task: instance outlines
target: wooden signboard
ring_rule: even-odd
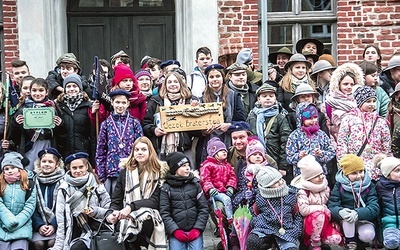
[[[202,103],[197,106],[185,105],[168,106],[164,106],[160,107],[160,119],[161,127],[167,132],[177,132],[208,129],[213,125],[217,125],[224,122],[222,106],[222,103],[218,102],[213,103]]]

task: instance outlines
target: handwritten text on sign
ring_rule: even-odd
[[[178,132],[194,130],[201,130],[210,128],[212,125],[216,125],[220,124],[224,122],[223,116],[222,103],[218,102],[213,103],[203,103],[198,106],[184,105],[168,106],[164,106],[160,107],[161,127],[167,132]]]

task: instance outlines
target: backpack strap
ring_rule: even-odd
[[[276,115],[272,117],[271,118],[268,122],[265,130],[264,131],[264,137],[266,137],[269,133],[275,120],[277,115]]]

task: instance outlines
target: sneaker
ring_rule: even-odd
[[[355,242],[350,242],[345,244],[345,249],[348,250],[357,250],[357,243]]]

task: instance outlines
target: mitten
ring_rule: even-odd
[[[342,219],[347,221],[351,212],[352,211],[348,208],[343,208],[345,209],[341,209],[339,212],[339,214]]]
[[[245,193],[245,198],[248,202],[249,201],[253,198],[253,192],[250,190],[246,190]]]
[[[217,196],[218,195],[218,191],[216,189],[212,188],[209,190],[209,193],[212,198],[213,197]]]
[[[350,214],[348,219],[346,220],[350,223],[354,223],[358,221],[358,213],[354,210],[352,210]]]
[[[194,229],[191,229],[187,235],[188,241],[192,241],[197,239],[200,235],[201,233],[198,229],[192,228]]]
[[[178,229],[173,232],[173,236],[179,241],[182,242],[188,242],[188,236],[186,232],[182,230]]]
[[[231,198],[233,196],[234,192],[234,191],[233,187],[228,187],[226,193],[227,196]]]

